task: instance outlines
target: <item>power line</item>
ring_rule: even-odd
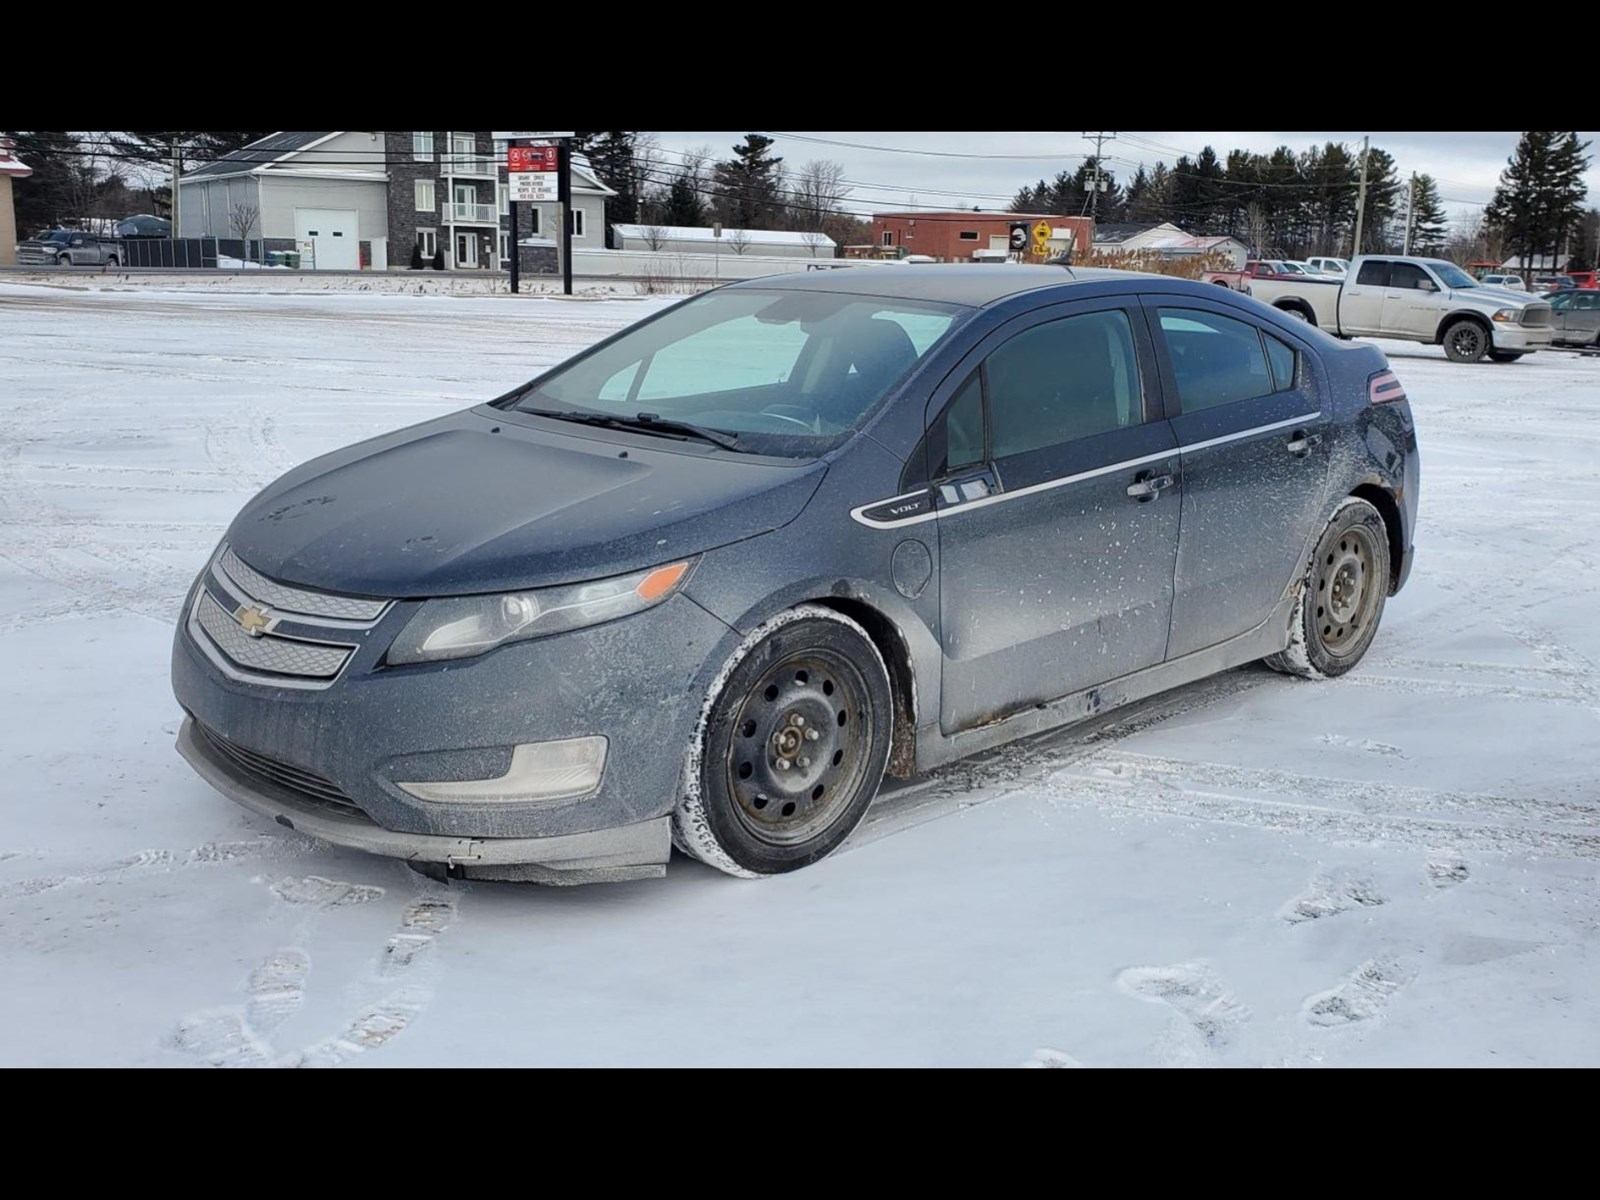
[[[792,133],[768,132],[762,136],[781,137],[803,142],[880,152],[943,158],[1016,161],[1059,161],[1065,158],[1081,158],[1085,156],[1066,154],[1033,154],[1019,155],[970,153],[863,144]]]

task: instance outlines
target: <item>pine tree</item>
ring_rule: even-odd
[[[169,166],[176,146],[184,169],[193,163],[206,162],[268,136],[270,132],[162,132],[140,131],[108,133],[106,139],[116,154],[126,160]]]
[[[1410,246],[1412,254],[1434,256],[1442,253],[1447,240],[1448,223],[1435,180],[1429,174],[1417,174],[1412,191],[1410,209]]]
[[[725,223],[736,228],[760,228],[776,224],[782,202],[782,158],[769,155],[775,139],[750,132],[743,143],[733,147],[733,158],[716,163],[713,175],[716,197],[713,205]]]
[[[1502,233],[1508,252],[1522,258],[1525,271],[1531,272],[1538,256],[1555,255],[1581,214],[1585,193],[1582,177],[1589,164],[1588,143],[1580,143],[1575,133],[1525,131],[1501,176],[1494,196],[1484,215],[1487,223]]]
[[[1362,246],[1354,249],[1355,254],[1382,252],[1399,243],[1395,235],[1398,220],[1401,185],[1393,157],[1378,147],[1370,147],[1367,156],[1367,184],[1362,222]],[[1357,159],[1358,195],[1359,191],[1359,157]]]
[[[13,180],[13,197],[18,237],[27,237],[44,228],[56,227],[64,217],[78,215],[72,212],[76,175],[81,158],[78,138],[71,132],[5,131],[5,136],[14,140],[16,156],[33,170],[33,175]]]
[[[664,216],[665,225],[691,227],[700,226],[705,218],[705,209],[694,179],[686,172],[678,172],[669,184]]]
[[[618,193],[606,201],[608,223],[629,224],[638,223],[644,187],[649,181],[642,179],[638,167],[638,134],[634,132],[611,131],[607,132],[577,132],[569,145],[573,153],[584,157],[600,179]]]

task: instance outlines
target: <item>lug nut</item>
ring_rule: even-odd
[[[813,728],[806,731],[804,736],[807,741],[811,741],[813,742],[819,739],[820,735],[817,730]]]
[[[808,768],[811,764],[811,758],[803,756],[797,760],[799,768]]]
[[[798,714],[794,714],[791,719],[792,723],[795,727],[804,727],[805,723],[804,717]]]
[[[777,770],[784,771],[790,769],[791,763],[789,759],[780,757],[776,763]]]

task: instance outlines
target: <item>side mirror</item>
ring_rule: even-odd
[[[1438,286],[1429,278],[1422,278],[1416,282],[1416,289],[1428,292],[1435,292],[1439,290]]]

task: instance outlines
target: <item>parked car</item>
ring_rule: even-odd
[[[1499,273],[1501,274],[1486,274],[1479,279],[1480,283],[1488,287],[1496,287],[1516,291],[1526,291],[1527,287],[1520,275]]]
[[[1534,281],[1531,290],[1536,293],[1543,294],[1576,286],[1575,281],[1569,275],[1537,277]]]
[[[170,220],[150,215],[135,215],[119,221],[116,226],[116,233],[119,238],[170,238],[172,234],[172,225]]]
[[[171,656],[183,756],[218,790],[288,829],[454,877],[576,882],[660,875],[673,845],[737,876],[788,872],[831,853],[859,822],[886,772],[905,776],[1258,659],[1300,677],[1341,676],[1360,662],[1411,565],[1419,480],[1416,433],[1404,391],[1377,346],[1344,344],[1259,302],[1189,280],[1037,264],[990,271],[936,264],[909,271],[806,272],[727,285],[660,312],[492,401],[305,462],[266,488],[239,513],[186,597]]]
[[[111,239],[104,239],[76,230],[55,229],[42,231],[15,245],[17,265],[102,265],[117,266],[123,259],[119,243]]]
[[[1339,277],[1345,276],[1349,267],[1349,260],[1335,257],[1314,256],[1306,260],[1308,264],[1324,274]]]
[[[1553,339],[1556,344],[1587,346],[1600,349],[1600,290],[1586,289],[1569,289],[1554,293],[1548,297],[1553,316]]]
[[[1258,279],[1289,277],[1301,279],[1313,278],[1300,267],[1292,267],[1283,260],[1248,260],[1240,271],[1214,271],[1204,272],[1201,277],[1203,282],[1227,287],[1233,290],[1249,293],[1253,282]]]
[[[1363,336],[1388,337],[1442,345],[1452,361],[1476,362],[1486,357],[1498,362],[1511,362],[1552,343],[1551,308],[1543,299],[1482,283],[1455,265],[1443,260],[1396,256],[1359,256],[1353,261],[1350,274],[1336,288],[1320,282],[1257,279],[1252,284],[1253,294],[1263,301],[1341,337]]]

